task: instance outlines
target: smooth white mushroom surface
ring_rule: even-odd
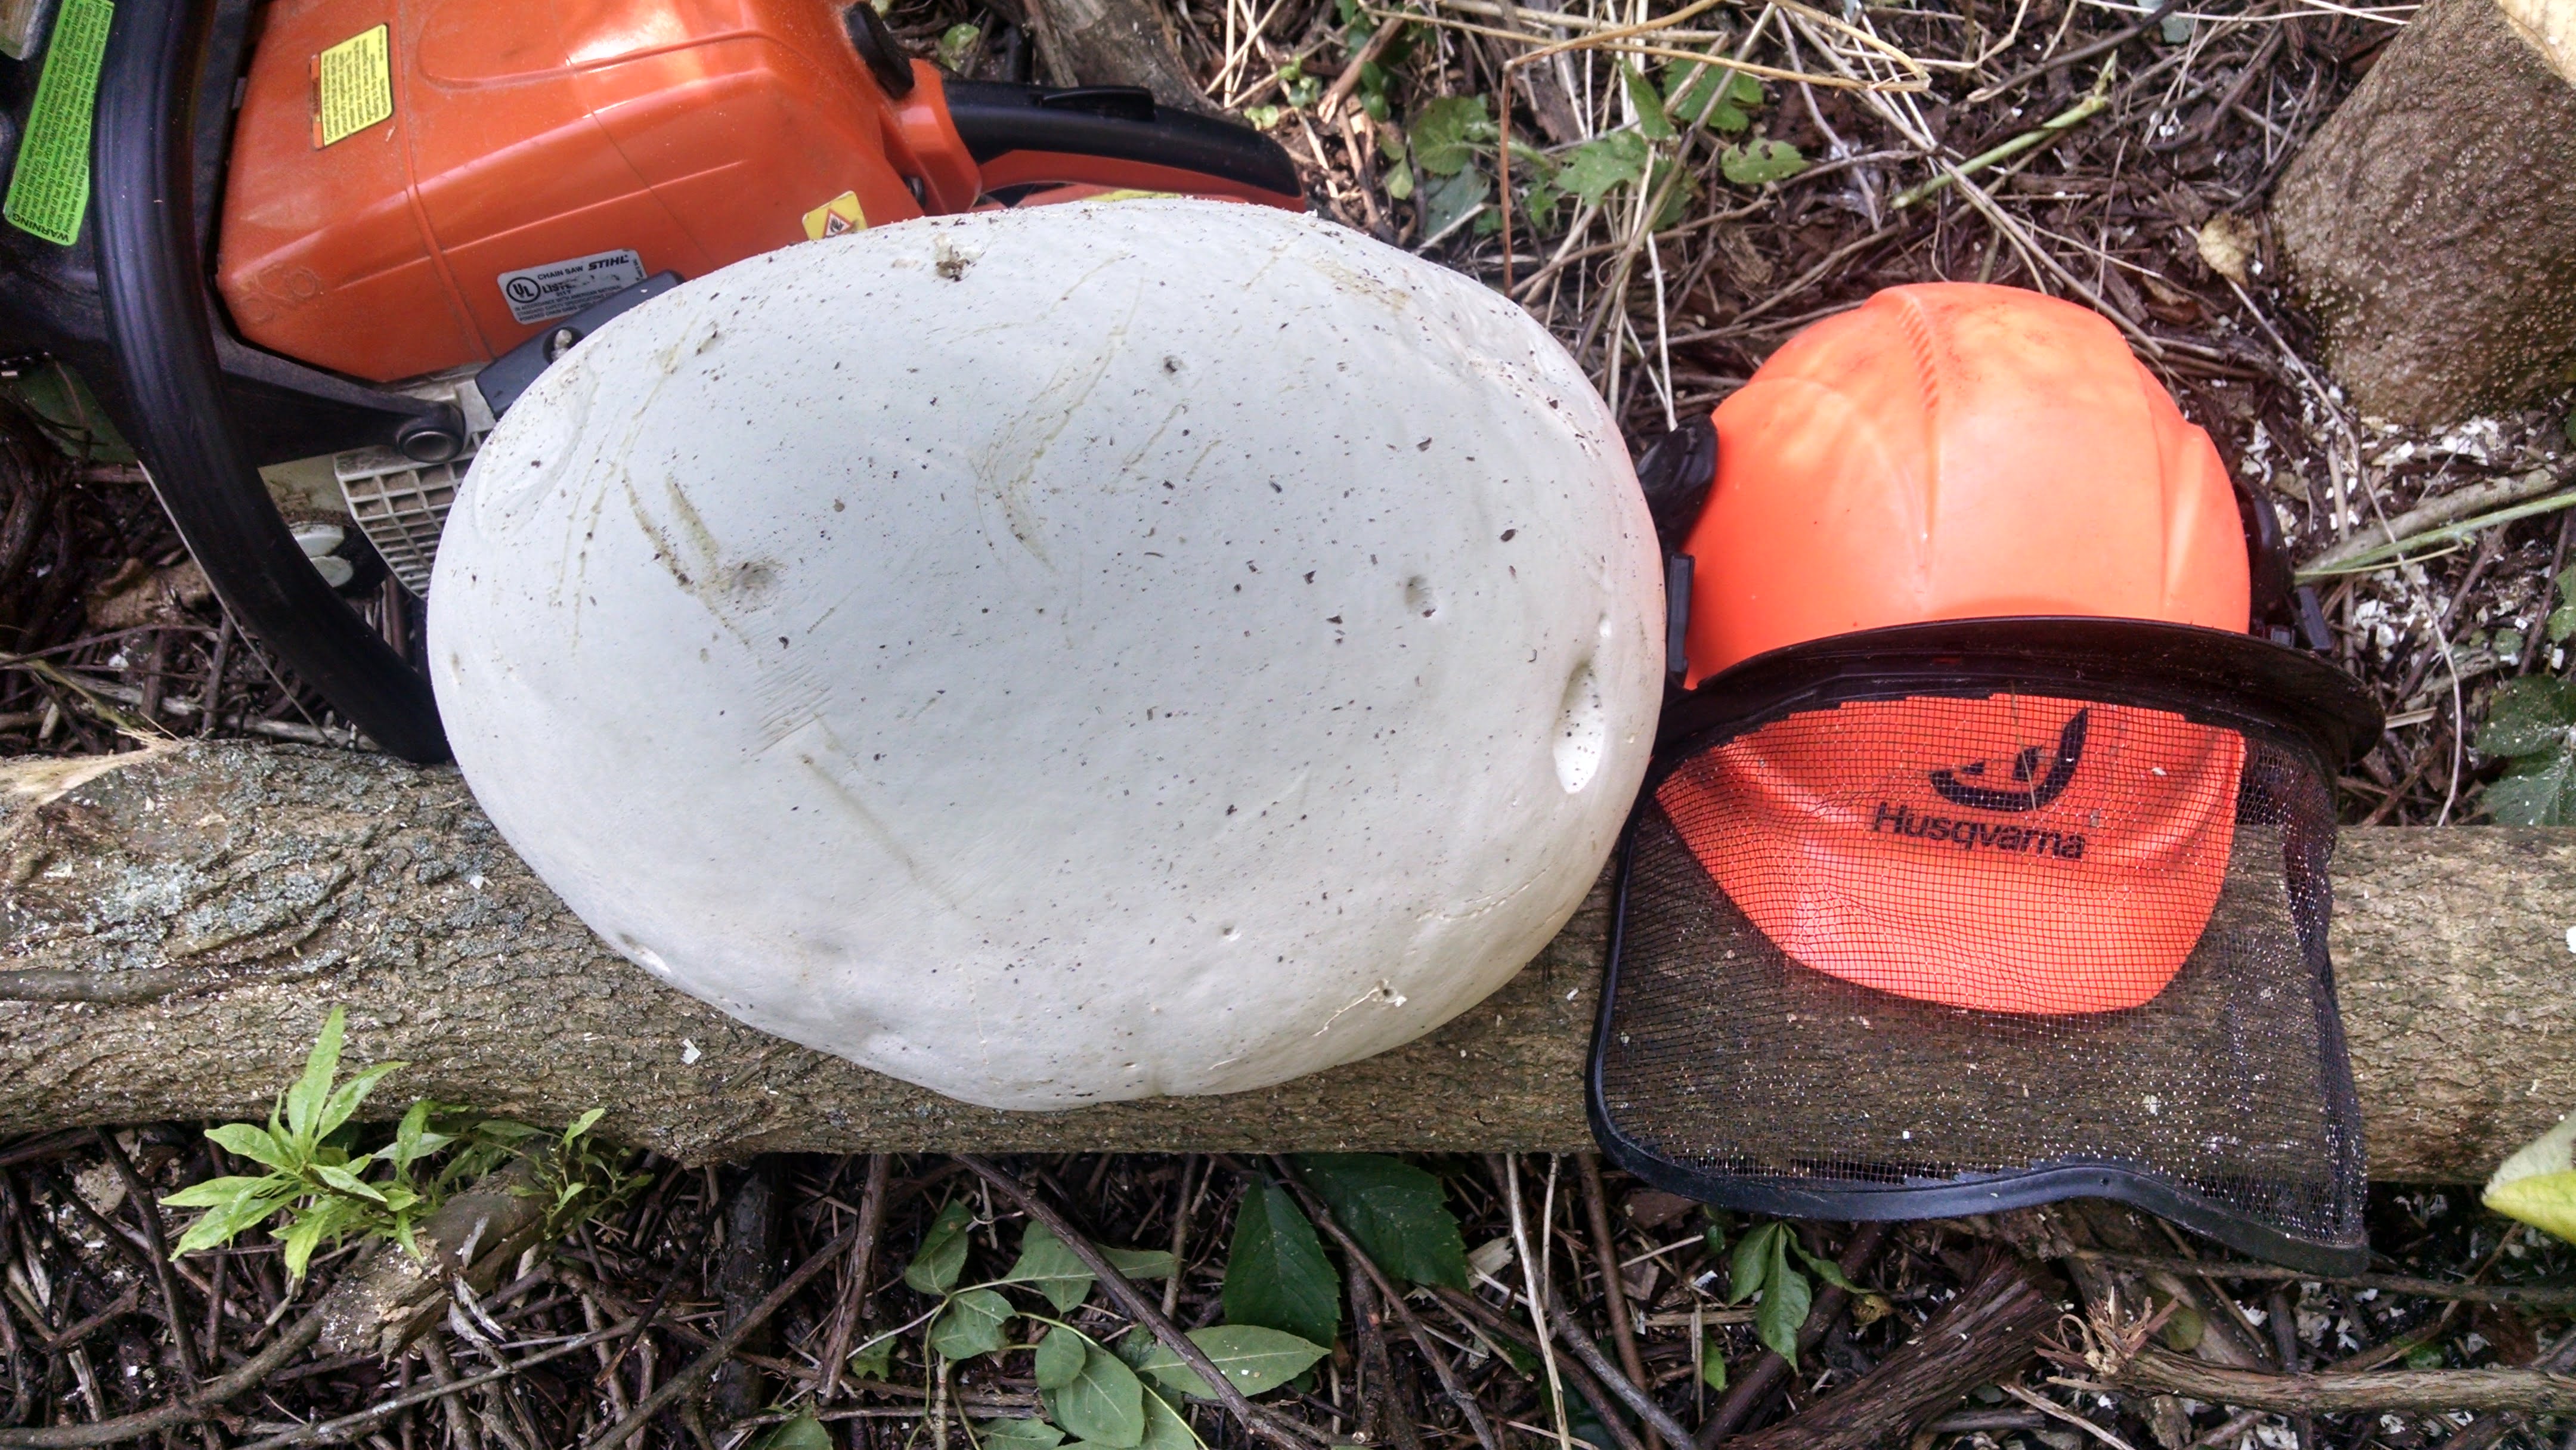
[[[1476,282],[1323,221],[1244,204],[1142,199],[904,223],[788,248],[694,280],[612,322],[544,374],[478,455],[438,551],[429,626],[436,694],[463,773],[505,838],[605,941],[664,980],[756,1026],[979,1105],[1022,1108],[1259,1087],[1384,1050],[1425,1033],[1499,987],[1559,929],[1597,876],[1643,776],[1661,692],[1663,600],[1652,527],[1614,421],[1574,363],[1532,319]]]

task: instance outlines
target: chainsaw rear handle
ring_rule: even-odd
[[[429,683],[331,590],[290,535],[235,425],[220,372],[206,269],[198,251],[193,185],[197,80],[213,7],[186,0],[120,0],[107,42],[93,131],[95,233],[105,328],[127,407],[119,421],[182,539],[233,616],[381,747],[412,762],[436,762],[450,754]]]
[[[1303,185],[1283,148],[1249,127],[1159,106],[1147,89],[1122,86],[1047,87],[948,79],[921,65],[923,84],[909,99],[937,105],[976,168],[983,193],[1006,195],[1015,188],[1074,185],[1225,197],[1303,211]]]

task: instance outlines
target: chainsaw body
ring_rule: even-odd
[[[1141,89],[962,82],[909,57],[862,0],[171,0],[117,0],[99,64],[89,205],[69,246],[0,226],[0,353],[60,361],[86,380],[143,463],[174,522],[234,615],[386,749],[420,760],[446,752],[425,680],[326,585],[280,518],[273,488],[337,489],[398,578],[419,589],[447,500],[492,416],[589,329],[676,282],[788,245],[920,216],[1143,190],[1304,209],[1297,174],[1277,145],[1241,126],[1161,108]],[[23,135],[47,53],[41,36],[26,60],[0,59],[0,130]]]
[[[221,222],[216,281],[246,342],[357,377],[385,382],[493,360],[552,322],[659,272],[697,277],[736,260],[834,232],[974,207],[989,189],[934,66],[893,56],[864,11],[813,0],[579,0],[542,6],[477,0],[280,0],[268,9],[243,89]],[[1018,108],[1066,135],[989,157],[1005,186],[1040,181],[1185,189],[1295,204],[1293,175],[1195,174],[1143,158],[1079,154],[1081,125],[1123,102],[1128,125],[1153,125],[1151,101],[1100,91],[1086,105]]]

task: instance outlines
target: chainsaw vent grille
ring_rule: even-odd
[[[2088,1193],[2124,1198],[2272,1258],[2357,1255],[2363,1184],[2358,1122],[2325,950],[2334,799],[2313,750],[2244,722],[2223,725],[2079,686],[2042,689],[1875,695],[1790,709],[1685,743],[1659,760],[1624,847],[1620,912],[1593,1069],[1595,1125],[1622,1164],[1667,1187],[1750,1211],[1862,1218],[1952,1216]]]
[[[480,439],[477,435],[455,461],[420,465],[392,448],[374,447],[335,455],[334,469],[350,514],[404,587],[416,596],[426,598],[439,539],[447,515]]]

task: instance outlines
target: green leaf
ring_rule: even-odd
[[[1721,1391],[1727,1388],[1728,1382],[1723,1340],[1717,1336],[1709,1335],[1703,1338],[1700,1378],[1707,1388]]]
[[[1002,1349],[1006,1339],[1004,1327],[1016,1312],[1007,1299],[992,1289],[970,1289],[953,1296],[932,1324],[927,1337],[928,1346],[942,1357],[954,1361],[967,1360]]]
[[[1647,183],[1650,194],[1662,195],[1663,201],[1649,228],[1655,231],[1668,229],[1681,221],[1697,200],[1699,188],[1695,173],[1670,160],[1658,160],[1652,168]],[[1668,187],[1667,178],[1673,178]]]
[[[976,1428],[987,1450],[1052,1450],[1065,1441],[1064,1431],[1039,1419],[1021,1418],[985,1421]]]
[[[1585,206],[1597,206],[1612,188],[1638,180],[1644,175],[1650,153],[1644,139],[1633,132],[1620,131],[1588,141],[1568,152],[1554,184],[1578,198]]]
[[[1092,1346],[1082,1335],[1070,1329],[1058,1327],[1051,1329],[1037,1345],[1035,1353],[1034,1378],[1040,1388],[1051,1390],[1067,1388],[1077,1380]]]
[[[596,1107],[581,1115],[568,1126],[561,1139],[562,1147],[571,1148],[577,1140],[588,1133],[604,1117],[604,1107]]]
[[[1756,186],[1794,176],[1806,168],[1806,160],[1797,147],[1786,141],[1767,139],[1745,144],[1728,145],[1720,153],[1721,171],[1731,183],[1744,186]]]
[[[1743,1302],[1761,1290],[1767,1282],[1776,1237],[1785,1230],[1785,1226],[1777,1222],[1763,1224],[1751,1230],[1738,1240],[1729,1264],[1729,1286],[1727,1300],[1730,1304]]]
[[[758,1450],[837,1450],[830,1433],[810,1409],[774,1426],[756,1443]]]
[[[2420,1371],[2439,1371],[2447,1366],[2447,1357],[2443,1348],[2437,1343],[2417,1344],[2405,1352],[2404,1361],[2410,1369]]]
[[[2576,636],[2576,564],[2560,572],[2555,581],[2557,596],[2561,602],[2548,617],[2544,626],[2544,637],[2552,644],[2560,644]]]
[[[1797,1256],[1816,1276],[1832,1286],[1852,1294],[1863,1294],[1869,1291],[1851,1281],[1833,1260],[1810,1253],[1793,1233],[1784,1236]]]
[[[1741,132],[1751,123],[1744,107],[1759,104],[1761,97],[1759,82],[1723,66],[1684,61],[1666,69],[1664,108],[1686,128],[1705,124],[1725,133]],[[1730,94],[1737,86],[1750,84],[1752,99],[1740,105]]]
[[[1495,140],[1499,133],[1487,112],[1486,101],[1481,95],[1441,97],[1425,103],[1415,114],[1408,131],[1414,162],[1436,177],[1455,177],[1467,168],[1477,146]]]
[[[1284,113],[1283,108],[1269,105],[1248,107],[1243,113],[1246,122],[1256,129],[1265,131],[1275,126]]]
[[[846,1373],[855,1378],[884,1381],[891,1371],[895,1338],[890,1333],[852,1352],[845,1363]]]
[[[271,1193],[243,1192],[216,1202],[188,1228],[172,1248],[173,1259],[195,1250],[228,1244],[243,1231],[264,1222],[292,1202],[291,1188],[281,1188]],[[265,1183],[273,1180],[231,1179],[214,1181],[218,1184],[240,1184]],[[165,1206],[173,1200],[163,1199]]]
[[[1246,1190],[1238,1211],[1221,1293],[1227,1323],[1278,1329],[1311,1342],[1329,1344],[1338,1334],[1341,1295],[1338,1278],[1324,1254],[1315,1230],[1286,1189],[1265,1181]]]
[[[942,33],[936,47],[939,64],[951,73],[960,70],[982,37],[981,27],[972,24],[960,23],[950,27]]]
[[[1449,176],[1436,178],[1419,196],[1424,237],[1434,238],[1449,232],[1483,207],[1490,193],[1491,183],[1480,169],[1469,168]]]
[[[1457,1219],[1446,1205],[1444,1188],[1436,1177],[1395,1157],[1375,1154],[1309,1154],[1299,1155],[1295,1161],[1309,1188],[1322,1198],[1334,1218],[1385,1272],[1416,1284],[1436,1284],[1464,1290],[1469,1282],[1463,1241]]]
[[[1170,1277],[1176,1270],[1176,1261],[1170,1251],[1133,1249],[1102,1246],[1099,1251],[1121,1275],[1131,1280],[1156,1280]]]
[[[315,1171],[325,1184],[341,1192],[381,1204],[385,1201],[382,1193],[345,1168],[327,1164],[316,1166]]]
[[[2488,814],[2501,825],[2556,825],[2576,823],[2576,681],[2527,676],[2498,685],[2491,699],[2486,720],[2477,732],[2476,745],[2480,755],[2513,761],[2505,775],[2485,788],[2483,803]]]
[[[1062,1314],[1069,1314],[1086,1300],[1095,1282],[1092,1272],[1045,1226],[1032,1220],[1024,1230],[1020,1255],[1010,1271],[997,1282],[1036,1288]]]
[[[291,1195],[297,1186],[294,1180],[277,1175],[219,1177],[177,1191],[158,1200],[166,1207],[220,1207],[246,1196]]]
[[[1620,61],[1619,66],[1622,82],[1638,118],[1636,124],[1639,133],[1650,140],[1672,139],[1677,133],[1667,117],[1662,99],[1648,80],[1628,62]]]
[[[2490,758],[2531,756],[2556,753],[2568,747],[2571,732],[2576,732],[2576,680],[2529,677],[2507,681],[2497,687],[2490,702],[2487,719],[2477,733],[2475,745],[2480,754]]]
[[[345,1009],[333,1006],[300,1079],[285,1095],[286,1125],[299,1143],[309,1147],[327,1130],[318,1127],[338,1062],[344,1037]]]
[[[2555,826],[2576,824],[2576,756],[2563,755],[2551,758],[2529,756],[2486,787],[2482,799],[2488,816],[2499,825]]]
[[[1087,1346],[1083,1366],[1072,1383],[1061,1389],[1041,1392],[1053,1421],[1078,1438],[1120,1450],[1136,1450],[1145,1436],[1144,1389],[1135,1372],[1111,1353],[1096,1346]]]
[[[322,1210],[313,1210],[298,1216],[282,1236],[284,1264],[292,1281],[300,1282],[305,1276],[309,1262],[329,1226],[328,1215]]]
[[[237,1122],[208,1129],[205,1136],[229,1152],[271,1168],[292,1172],[299,1168],[301,1160],[290,1144],[281,1142],[259,1126]]]
[[[2478,751],[2487,757],[2516,757],[2555,753],[2565,746],[2572,731],[2576,731],[2576,681],[2535,677],[2510,680],[2498,686],[2491,699],[2487,719],[2475,738]]]
[[[903,1282],[917,1292],[932,1296],[944,1295],[955,1284],[963,1268],[968,1249],[967,1231],[973,1215],[962,1200],[953,1200],[943,1207],[925,1232],[920,1246],[902,1274]]]
[[[1142,1400],[1146,1421],[1145,1432],[1138,1450],[1201,1450],[1204,1444],[1179,1411],[1160,1393],[1149,1387]]]
[[[1223,1325],[1191,1331],[1188,1336],[1240,1392],[1247,1396],[1262,1394],[1290,1381],[1330,1353],[1325,1348],[1286,1332],[1250,1325]],[[1210,1386],[1169,1347],[1157,1341],[1139,1371],[1157,1385],[1179,1395],[1209,1401],[1218,1398]]]
[[[1756,1338],[1796,1368],[1798,1333],[1812,1307],[1812,1291],[1806,1277],[1788,1264],[1787,1245],[1792,1235],[1785,1225],[1774,1225],[1778,1230],[1774,1237],[1765,1284],[1756,1313]]]
[[[323,1107],[316,1136],[325,1136],[335,1131],[350,1119],[380,1080],[407,1064],[399,1060],[371,1065],[328,1096]]]
[[[2576,1114],[2570,1114],[2538,1138],[2505,1159],[2484,1187],[2482,1200],[2487,1207],[2569,1241],[2576,1241]]]
[[[1415,181],[1411,168],[1402,161],[1396,161],[1389,166],[1384,176],[1384,185],[1389,198],[1399,202],[1410,199],[1415,193]]]

